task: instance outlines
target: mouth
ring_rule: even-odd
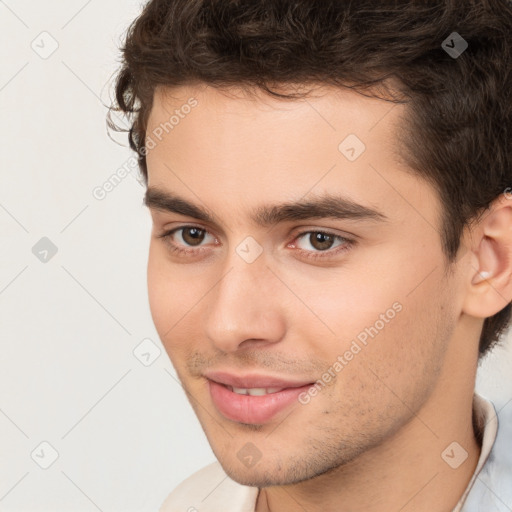
[[[215,374],[211,373],[206,376],[212,401],[219,413],[227,419],[238,423],[255,424],[262,424],[270,422],[274,417],[295,405],[300,405],[298,399],[301,394],[307,391],[315,382],[302,382],[286,381],[279,378],[255,375],[238,377],[230,374]]]
[[[271,388],[237,388],[232,386],[226,385],[227,389],[235,393],[242,395],[258,396],[262,396],[279,392],[286,388],[273,387]]]

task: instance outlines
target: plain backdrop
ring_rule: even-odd
[[[142,203],[144,190],[131,163],[126,136],[117,135],[123,145],[115,144],[107,135],[105,116],[112,94],[112,75],[118,67],[123,34],[144,3],[131,0],[38,0],[0,0],[0,235],[0,511],[157,511],[167,494],[188,475],[215,459],[154,329],[148,305],[146,282],[147,255],[151,224],[150,217]],[[512,353],[508,342],[484,360],[478,375],[477,390],[501,407],[512,406]],[[96,190],[123,168],[131,171],[102,197]]]

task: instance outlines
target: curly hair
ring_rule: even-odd
[[[399,134],[401,151],[411,170],[434,186],[443,204],[441,240],[448,263],[456,260],[464,227],[487,210],[492,202],[512,184],[512,4],[506,0],[381,0],[177,0],[151,0],[145,5],[141,14],[129,27],[122,50],[122,64],[115,81],[115,100],[107,117],[108,126],[117,131],[127,131],[130,147],[137,153],[140,171],[147,186],[146,129],[156,86],[173,87],[203,83],[219,88],[242,86],[259,89],[285,100],[305,96],[308,92],[283,92],[281,85],[324,84],[350,88],[363,94],[377,95],[378,90],[392,92],[388,101],[407,103],[408,115]],[[511,303],[484,322],[479,345],[480,357],[497,343],[510,322]],[[112,121],[113,111],[124,113],[131,127],[126,130]],[[468,45],[453,55],[454,40],[463,41]],[[395,83],[395,93],[389,90],[388,83]]]

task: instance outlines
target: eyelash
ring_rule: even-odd
[[[327,231],[321,230],[310,230],[299,233],[294,239],[294,242],[304,236],[313,233],[320,233],[340,240],[345,243],[334,249],[330,249],[323,251],[310,251],[302,249],[295,249],[301,254],[310,259],[320,259],[334,256],[349,250],[355,243],[355,241]],[[157,236],[157,238],[164,240],[169,247],[172,253],[185,256],[202,253],[208,249],[204,248],[192,249],[184,249],[170,240],[177,231],[193,228],[209,233],[208,231],[196,226],[190,225],[186,225],[169,230]]]

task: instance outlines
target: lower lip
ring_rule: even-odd
[[[210,394],[215,405],[221,414],[227,418],[234,421],[250,424],[260,424],[265,423],[272,419],[276,414],[282,411],[298,400],[299,395],[307,390],[314,384],[308,384],[304,386],[295,388],[287,388],[275,393],[259,396],[241,395],[230,390],[225,386],[214,381],[209,380],[209,386]]]

